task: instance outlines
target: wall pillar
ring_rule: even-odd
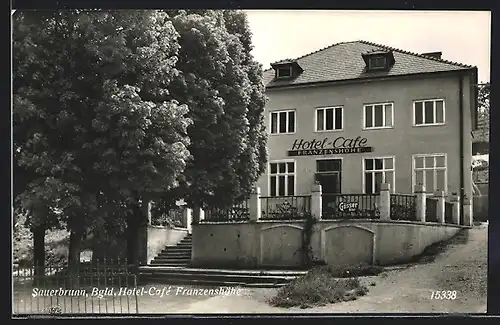
[[[261,203],[260,199],[261,191],[260,187],[254,187],[250,196],[249,203],[249,213],[250,221],[257,221],[261,219]]]
[[[379,205],[380,219],[383,220],[390,220],[390,184],[386,183],[382,183],[380,188],[379,201]]]
[[[472,226],[473,224],[472,201],[470,198],[466,197],[464,197],[463,206],[464,212],[464,218],[465,226]]]
[[[321,220],[322,214],[322,186],[318,183],[314,183],[316,184],[313,184],[311,189],[312,193],[311,198],[311,212],[312,216],[318,220]]]
[[[195,206],[192,210],[192,224],[198,224],[200,222],[201,218],[201,210],[199,206]]]
[[[183,213],[183,218],[182,223],[183,221],[183,225],[188,231],[188,233],[191,233],[192,229],[192,210],[186,206],[184,206]]]
[[[434,193],[434,197],[437,201],[437,219],[438,223],[440,223],[444,224],[445,222],[445,202],[444,191],[439,191],[439,190]]]
[[[417,221],[425,222],[426,220],[426,201],[425,186],[420,184],[415,186],[414,191],[416,195],[416,205]]]
[[[452,211],[452,220],[453,224],[457,224],[457,226],[460,222],[460,200],[458,195],[454,194],[450,196],[450,202],[451,202],[453,206]]]

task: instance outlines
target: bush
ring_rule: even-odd
[[[278,294],[270,300],[272,306],[289,308],[290,307],[299,306],[302,308],[308,308],[315,305],[319,306],[331,303],[335,303],[343,301],[355,300],[356,298],[367,294],[368,288],[360,284],[359,278],[352,278],[340,279],[336,278],[331,274],[336,274],[339,272],[325,266],[312,269],[308,274],[291,282],[279,289]]]
[[[346,267],[341,265],[327,265],[321,266],[312,270],[317,272],[318,271],[328,273],[330,276],[338,278],[344,278],[366,276],[374,276],[378,275],[384,271],[383,267],[375,265],[360,264],[355,266],[350,267]]]

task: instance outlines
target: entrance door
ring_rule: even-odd
[[[327,194],[340,194],[341,192],[341,186],[340,182],[341,182],[340,172],[334,172],[332,173],[317,173],[316,176],[316,181],[317,181],[321,184],[322,188],[322,193]]]
[[[342,161],[339,159],[331,159],[327,160],[317,160],[317,167],[316,180],[321,184],[323,196],[322,197],[323,213],[324,215],[329,213],[329,211],[335,208],[337,204],[336,203],[338,197],[336,194],[341,194],[341,169]]]

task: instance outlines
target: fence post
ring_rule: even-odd
[[[444,191],[438,191],[435,191],[434,196],[436,199],[437,203],[437,207],[436,211],[437,215],[437,219],[438,223],[445,223],[445,202]]]
[[[425,186],[421,184],[417,184],[419,185],[415,185],[414,191],[416,195],[416,205],[417,221],[425,222],[426,220],[426,201]]]
[[[470,198],[466,197],[464,197],[463,205],[464,211],[464,220],[465,226],[472,226],[473,222],[472,204],[472,200]]]
[[[315,183],[314,185],[313,183],[311,190],[312,190],[311,201],[311,212],[312,216],[318,220],[321,220],[322,214],[322,187],[319,183]]]
[[[390,220],[390,184],[388,183],[382,183],[380,186],[379,206],[380,218],[382,220]]]
[[[455,224],[459,224],[460,222],[460,207],[459,196],[455,194],[452,194],[450,198],[450,202],[453,204],[452,213],[452,222]]]
[[[261,203],[260,199],[261,191],[260,187],[254,187],[250,196],[249,203],[249,220],[252,221],[257,221],[261,219]]]

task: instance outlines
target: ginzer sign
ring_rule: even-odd
[[[367,146],[367,139],[359,136],[355,139],[351,138],[346,138],[341,136],[331,140],[325,137],[322,141],[314,139],[307,141],[303,139],[295,140],[292,146],[292,150],[288,150],[288,156],[303,156],[326,155],[344,154],[357,153],[370,152],[372,151],[372,147]]]

